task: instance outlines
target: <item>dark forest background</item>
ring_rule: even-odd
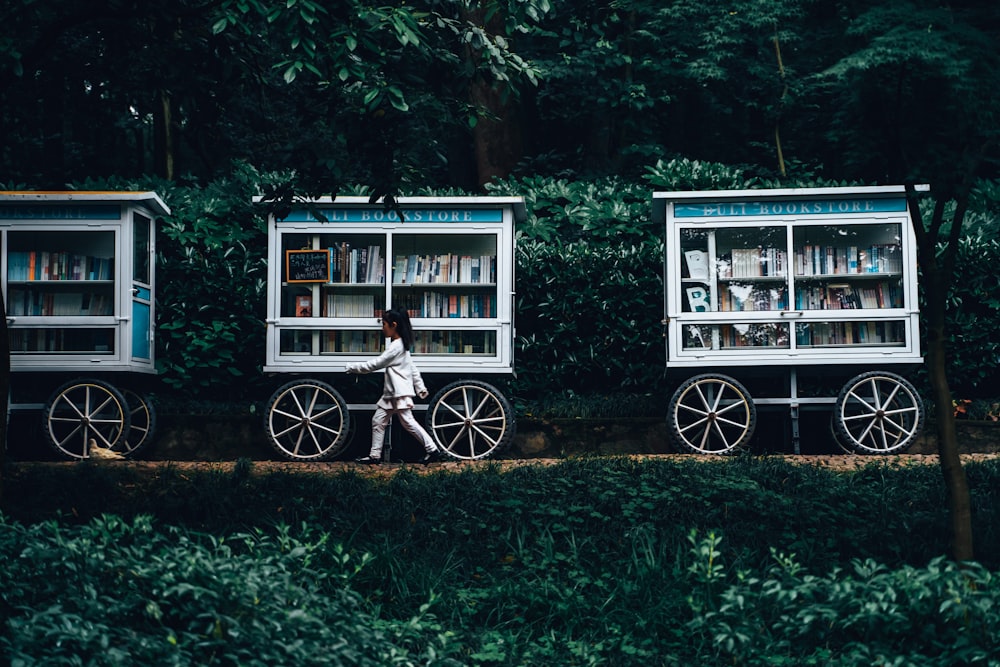
[[[977,177],[995,178],[999,8],[979,0],[902,2],[787,0],[582,1],[514,0],[469,3],[435,0],[370,7],[355,1],[154,0],[12,1],[5,4],[0,42],[0,184],[50,189],[108,176],[135,178],[152,174],[180,182],[203,183],[229,175],[239,161],[266,172],[292,169],[334,191],[350,183],[378,187],[478,189],[494,178],[525,174],[581,179],[612,175],[634,180],[658,160],[677,158],[753,166],[758,172],[779,177],[819,176],[861,182],[960,182],[978,151]]]
[[[949,375],[961,397],[985,398],[995,384],[999,344],[990,339],[998,318],[995,223],[1000,197],[998,98],[1000,87],[1000,5],[979,1],[674,0],[484,1],[421,0],[371,6],[354,0],[92,0],[9,0],[0,13],[0,186],[4,189],[157,189],[174,211],[162,224],[158,250],[158,355],[163,382],[189,396],[252,393],[260,386],[264,281],[261,211],[249,203],[259,193],[281,204],[294,195],[511,193],[526,196],[530,218],[518,231],[518,397],[552,397],[558,387],[638,391],[663,372],[663,343],[640,324],[660,317],[663,232],[649,222],[652,190],[927,183],[931,193],[922,204],[928,262],[947,248],[960,258],[924,285],[955,284],[953,291],[928,296],[946,304]],[[597,276],[584,268],[597,262],[610,269]]]

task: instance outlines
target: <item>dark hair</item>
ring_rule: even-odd
[[[413,332],[409,317],[406,311],[401,309],[390,309],[385,311],[382,317],[383,321],[396,325],[396,330],[402,341],[405,350],[409,351],[412,345],[413,339]]]

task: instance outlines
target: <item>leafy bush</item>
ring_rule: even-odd
[[[231,399],[246,395],[260,384],[265,342],[266,258],[267,247],[264,220],[259,210],[253,210],[252,199],[259,176],[253,170],[238,170],[233,179],[214,182],[203,188],[173,188],[165,194],[173,213],[161,221],[157,258],[157,311],[158,369],[165,384],[181,394],[202,398],[224,395]]]
[[[388,480],[341,474],[256,473],[246,460],[229,472],[164,471],[146,477],[133,467],[86,464],[21,468],[6,478],[6,516],[0,516],[0,619],[0,647],[14,664],[426,664],[430,665],[719,664],[989,664],[1000,629],[1000,590],[990,569],[999,565],[1000,464],[969,465],[977,546],[984,562],[959,568],[939,558],[949,535],[939,471],[933,465],[899,469],[876,464],[850,474],[749,457],[695,462],[580,459],[549,467],[464,469],[462,473],[417,475],[402,470]]]
[[[667,191],[734,190],[776,186],[768,184],[759,177],[748,175],[746,167],[741,167],[681,158],[676,158],[668,161],[659,160],[652,167],[648,167],[645,178],[653,188]]]
[[[774,552],[775,563],[760,573],[741,573],[732,584],[722,590],[702,589],[697,599],[696,613],[688,623],[694,641],[718,664],[757,664],[766,655],[767,664],[865,665],[886,664],[927,665],[964,665],[989,664],[993,655],[993,643],[1000,634],[1000,614],[996,613],[1000,595],[995,575],[975,562],[961,566],[938,557],[923,567],[905,566],[894,570],[871,560],[855,560],[847,570],[837,568],[822,577],[809,574],[791,557]],[[716,561],[712,566],[720,571],[724,567]]]
[[[659,322],[663,314],[663,230],[651,222],[651,189],[685,190],[846,184],[804,179],[779,183],[744,168],[675,158],[649,167],[645,185],[611,178],[583,181],[531,176],[491,184],[493,194],[518,194],[526,198],[528,219],[516,228],[516,381],[510,384],[519,404],[535,404],[548,398],[645,393],[640,388],[659,385],[665,363]],[[158,181],[85,183],[90,188],[157,189],[174,211],[162,221],[158,243],[157,356],[166,402],[175,394],[185,400],[206,401],[221,395],[234,400],[261,399],[267,384],[261,370],[265,340],[266,238],[262,211],[250,204],[257,189],[283,183],[282,177],[237,165],[231,177],[204,185],[181,185]],[[996,398],[992,389],[1000,379],[1000,343],[991,335],[1000,316],[1000,302],[993,293],[1000,264],[1000,245],[988,231],[963,236],[948,315],[950,377],[955,395],[967,399]],[[982,183],[974,202],[988,208],[996,199],[996,183]],[[989,211],[979,211],[980,229],[991,230]],[[457,195],[463,192],[423,190],[420,194]]]
[[[518,225],[516,232],[519,240],[547,242],[585,240],[599,245],[606,244],[613,247],[648,242],[661,243],[663,231],[651,221],[651,194],[647,188],[637,183],[627,183],[617,178],[607,178],[590,181],[574,181],[536,176],[492,183],[489,188],[492,194],[502,194],[525,197],[526,220]]]
[[[580,394],[611,393],[655,386],[663,371],[661,251],[660,246],[649,242],[630,246],[583,242],[562,244],[522,241],[516,251],[518,267],[516,290],[518,297],[517,343],[518,395],[526,398],[556,393],[568,388]]]
[[[0,547],[5,563],[0,579],[6,628],[0,641],[10,665],[57,664],[170,665],[292,664],[321,665],[459,664],[447,658],[450,643],[426,611],[404,623],[384,623],[365,612],[362,598],[348,586],[367,558],[347,552],[327,535],[303,525],[294,537],[286,527],[271,535],[255,532],[221,538],[156,525],[145,516],[128,522],[106,515],[74,529],[48,522],[28,527],[7,521],[0,522]]]
[[[995,290],[1000,277],[1000,242],[991,234],[979,233],[965,236],[959,240],[955,274],[946,312],[946,330],[948,334],[949,382],[954,396],[968,399],[997,398],[996,388],[1000,382],[1000,342],[994,332],[1000,317],[1000,299]]]

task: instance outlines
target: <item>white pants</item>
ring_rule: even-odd
[[[411,409],[389,410],[377,406],[372,419],[372,429],[371,448],[369,456],[377,459],[381,457],[385,432],[392,415],[396,415],[404,428],[408,432],[421,442],[426,452],[433,452],[438,449],[428,433],[422,428],[414,417]]]

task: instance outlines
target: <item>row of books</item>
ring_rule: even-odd
[[[788,326],[783,324],[761,323],[757,324],[688,325],[684,327],[684,349],[728,349],[752,347],[766,347],[789,348]]]
[[[397,299],[398,307],[405,309],[411,317],[434,318],[488,318],[497,317],[496,295],[468,294],[445,294],[437,292],[426,292],[421,294],[403,295]],[[377,304],[375,295],[365,294],[346,294],[328,293],[323,297],[321,317],[379,317],[383,311],[380,298]],[[296,317],[313,317],[314,313],[312,295],[305,294],[295,296],[294,313]]]
[[[837,285],[815,286],[796,291],[796,309],[803,310],[878,309],[902,307],[902,290],[899,284],[880,281],[873,285],[863,286]]]
[[[379,317],[383,313],[380,302],[376,308],[375,295],[347,294],[326,294],[323,314],[327,317]]]
[[[863,322],[797,323],[795,330],[796,346],[801,347],[823,347],[841,345],[902,345],[904,341],[904,326],[899,322],[868,321]],[[789,349],[788,329],[785,324],[760,324],[691,325],[684,328],[685,339],[684,349],[729,349],[766,347]]]
[[[488,284],[496,282],[496,256],[484,255],[477,256],[452,254],[424,255],[410,254],[412,255],[398,255],[395,260],[393,282],[407,284],[419,283]]]
[[[377,245],[354,247],[348,242],[338,242],[329,247],[330,255],[330,272],[331,282],[338,283],[354,283],[381,284],[385,282],[385,259],[382,255],[382,247]]]
[[[720,311],[731,312],[765,311],[784,310],[787,302],[785,289],[758,287],[752,289],[744,286],[730,285],[728,289],[719,290],[719,301]]]
[[[26,289],[13,288],[9,289],[7,308],[8,314],[14,316],[108,316],[114,313],[114,295],[92,292],[41,291]]]
[[[797,275],[829,275],[871,273],[901,273],[903,261],[901,249],[898,244],[874,244],[867,247],[850,246],[846,247],[815,245],[805,245],[795,251],[795,271]]]
[[[311,354],[312,348],[313,336],[319,336],[321,354],[379,354],[384,346],[384,341],[380,332],[355,330],[343,330],[314,332],[302,330],[283,331],[281,343],[281,354]],[[411,352],[415,354],[475,354],[496,355],[496,340],[494,335],[482,332],[417,331]]]
[[[903,304],[902,289],[898,282],[880,281],[874,284],[862,286],[842,285],[831,285],[809,286],[796,290],[795,310],[821,310],[901,308]],[[776,311],[785,309],[787,301],[784,287],[780,288],[732,283],[718,290],[718,311],[726,312]],[[685,290],[687,301],[687,312],[713,312],[710,294],[706,288],[692,287]]]
[[[412,350],[413,354],[475,354],[496,355],[496,336],[490,332],[462,331],[416,331]]]
[[[10,251],[7,256],[8,270],[8,279],[13,281],[54,280],[111,280],[113,276],[113,259],[59,251],[55,252],[43,251]]]
[[[720,325],[719,330],[721,346],[723,349],[749,347],[766,347],[789,348],[787,326],[780,324],[763,323],[750,325],[730,324]]]
[[[313,350],[313,342],[314,336],[318,337],[320,353],[325,354],[351,353],[377,355],[383,351],[384,341],[381,332],[368,330],[346,330],[328,331],[286,330],[281,333],[280,354],[300,354],[311,355]]]
[[[756,248],[734,248],[720,257],[717,262],[717,269],[719,278],[770,277],[785,276],[787,269],[787,253],[785,249],[769,247],[758,247]]]
[[[881,345],[902,345],[904,341],[904,328],[901,322],[868,321],[863,322],[801,323],[796,323],[796,344],[803,347],[876,344]]]
[[[495,294],[449,294],[437,292],[424,292],[420,294],[413,294],[397,295],[396,300],[398,306],[407,310],[411,317],[436,318],[489,318],[496,317],[497,310]]]
[[[65,353],[110,354],[114,352],[114,329],[81,329],[62,328],[58,329],[10,329],[10,353]]]

